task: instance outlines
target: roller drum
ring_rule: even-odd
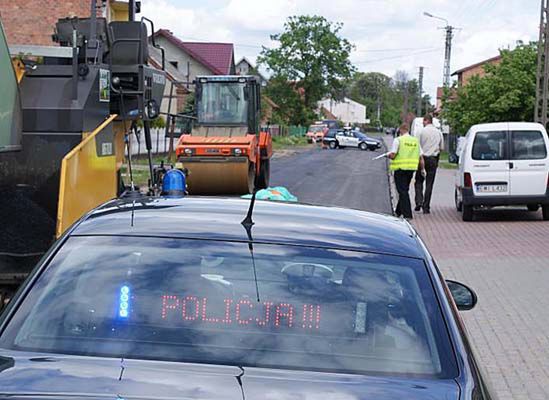
[[[255,169],[254,164],[247,160],[236,162],[211,161],[189,162],[183,162],[183,166],[189,171],[187,182],[188,192],[192,195],[239,195],[252,193],[254,187],[255,175]]]

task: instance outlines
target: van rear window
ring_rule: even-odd
[[[521,160],[525,159],[529,160],[536,159],[545,159],[547,155],[546,145],[541,131],[511,131],[511,159],[516,160]]]
[[[508,148],[507,131],[488,131],[486,132],[478,132],[475,137],[472,150],[472,158],[475,160],[504,160],[508,159],[507,148]]]

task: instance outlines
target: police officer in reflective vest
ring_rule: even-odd
[[[407,124],[403,124],[399,129],[400,137],[394,140],[391,150],[388,155],[391,160],[390,170],[394,172],[394,179],[399,198],[395,213],[398,217],[403,216],[407,219],[413,219],[411,204],[409,194],[409,187],[415,171],[419,168],[422,174],[425,174],[424,165],[421,148],[418,139],[409,135],[409,129]]]

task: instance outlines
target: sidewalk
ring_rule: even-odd
[[[479,303],[475,309],[462,314],[477,354],[500,399],[549,399],[549,222],[542,221],[541,212],[531,213],[525,210],[496,210],[484,212],[476,222],[463,222],[454,205],[454,171],[438,169],[430,215],[414,213],[413,224],[426,244],[446,278],[458,280],[471,286],[478,293]],[[413,203],[413,187],[410,194]]]

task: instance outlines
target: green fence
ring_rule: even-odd
[[[289,135],[292,136],[304,136],[307,132],[307,127],[301,126],[290,126],[288,127]]]

